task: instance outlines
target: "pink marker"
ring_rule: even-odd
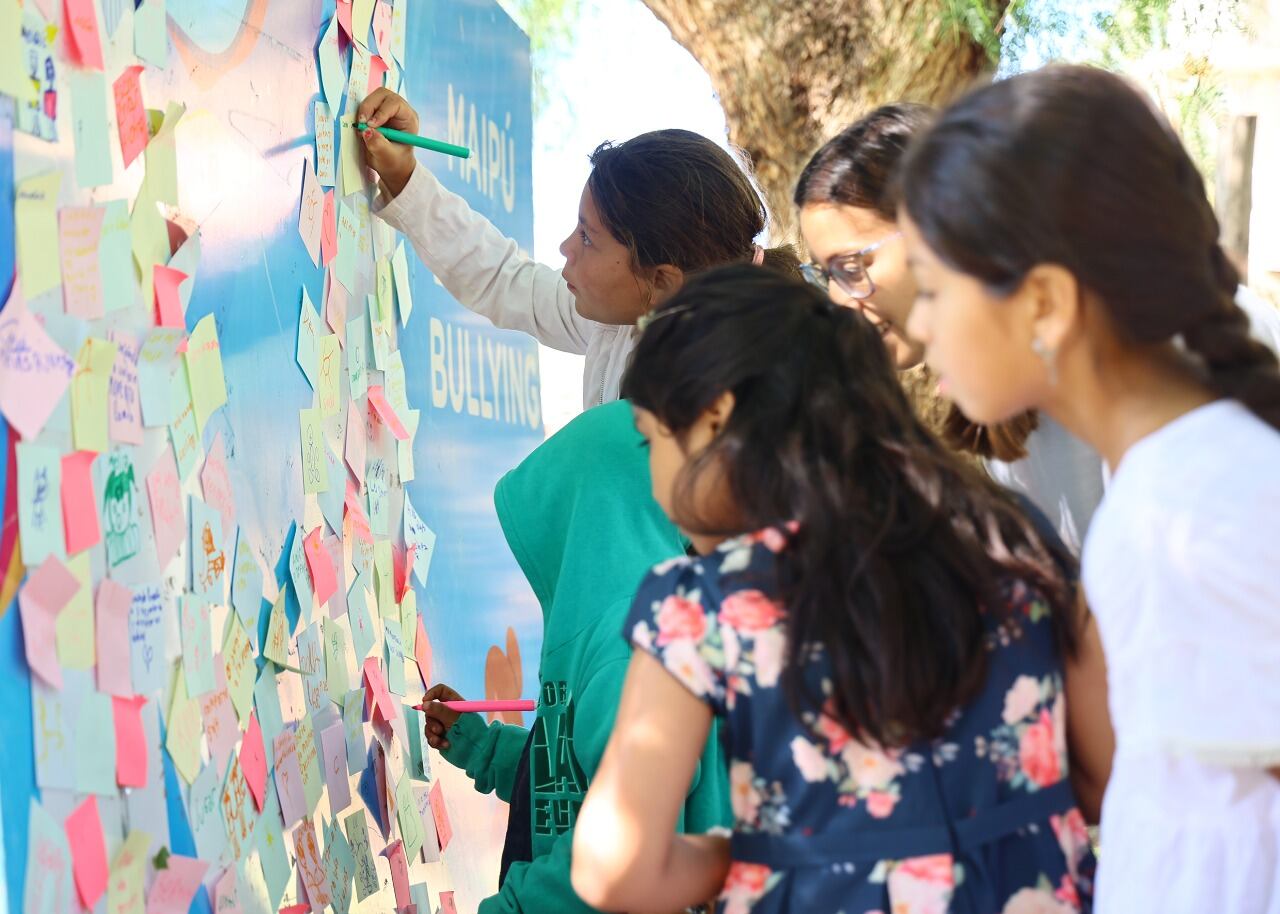
[[[536,702],[532,700],[511,700],[469,701],[461,700],[440,702],[444,706],[452,710],[460,712],[473,712],[536,711]],[[427,704],[414,705],[415,710],[423,711],[427,708]]]

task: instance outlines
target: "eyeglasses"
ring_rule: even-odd
[[[869,274],[865,260],[867,256],[889,242],[901,236],[901,232],[897,231],[858,251],[837,255],[830,260],[825,268],[819,263],[805,263],[800,266],[805,279],[828,293],[832,280],[851,298],[861,301],[871,297],[877,289]]]

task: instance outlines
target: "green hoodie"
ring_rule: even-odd
[[[480,903],[479,914],[506,912],[565,914],[593,911],[571,890],[570,857],[575,817],[608,741],[632,651],[621,630],[634,595],[645,572],[661,561],[683,553],[683,540],[653,499],[643,438],[635,431],[629,404],[619,401],[587,411],[549,439],[499,482],[495,492],[496,511],[508,542],[541,605],[544,621],[538,700],[530,758],[533,861],[513,863],[498,894]],[[498,722],[486,726],[478,714],[463,714],[447,733],[452,746],[442,754],[451,764],[464,769],[479,791],[510,801],[517,767],[530,731]],[[679,827],[694,834],[731,823],[726,766],[716,731],[712,731],[691,787]]]

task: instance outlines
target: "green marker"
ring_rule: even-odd
[[[399,143],[409,145],[466,159],[470,157],[471,152],[468,148],[425,137],[392,128],[383,126],[375,128],[389,140]],[[365,131],[368,126],[365,122],[360,122],[355,125],[357,130],[361,132]]]

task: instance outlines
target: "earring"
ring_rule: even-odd
[[[1047,344],[1037,337],[1032,340],[1031,346],[1032,350],[1044,363],[1048,376],[1049,386],[1056,386],[1058,379],[1055,352]]]

